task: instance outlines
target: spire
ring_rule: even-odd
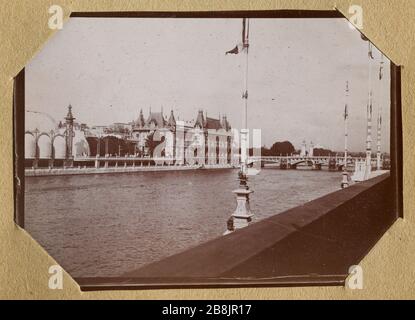
[[[72,123],[75,118],[73,116],[72,111],[72,107],[70,103],[68,107],[68,112],[65,118],[65,120],[70,121],[72,121]]]
[[[230,128],[230,126],[227,120],[227,118],[226,114],[222,116],[221,124],[222,128],[224,128],[227,132]]]
[[[136,125],[139,127],[143,127],[145,124],[144,116],[143,115],[143,111],[141,107],[140,111],[139,116],[136,122]]]
[[[177,124],[176,123],[173,110],[172,108],[168,122],[168,125],[172,127],[173,127]]]
[[[203,113],[203,110],[201,109],[199,109],[197,117],[195,123],[195,128],[198,124],[201,128],[204,128],[205,126],[205,121]]]

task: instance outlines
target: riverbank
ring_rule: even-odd
[[[108,167],[95,168],[93,167],[85,167],[77,166],[79,167],[61,168],[36,168],[25,169],[25,176],[28,177],[52,176],[73,175],[102,174],[117,173],[149,172],[179,171],[198,170],[232,169],[236,168],[234,166],[226,165],[211,165],[203,167],[199,165],[188,165],[186,166],[130,166]]]

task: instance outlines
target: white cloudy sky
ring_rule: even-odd
[[[232,49],[241,38],[241,19],[71,18],[61,31],[52,37],[26,68],[26,109],[45,112],[58,120],[63,119],[68,103],[72,104],[74,114],[78,121],[92,125],[101,125],[135,120],[141,107],[147,117],[149,106],[154,112],[163,108],[166,115],[173,108],[179,120],[190,120],[196,117],[198,108],[207,110],[208,116],[216,117],[220,114],[227,114],[232,126],[238,128],[242,122],[243,55],[225,55],[225,51]],[[298,149],[303,139],[337,150],[343,148],[343,115],[345,100],[345,82],[350,81],[349,113],[350,117],[350,150],[363,151],[365,146],[366,112],[368,85],[368,66],[367,43],[362,40],[358,31],[351,29],[345,19],[250,19],[249,83],[249,128],[262,128],[262,143],[270,146],[274,141],[290,140]],[[374,113],[376,118],[379,104],[383,105],[383,150],[389,150],[389,61],[385,59],[383,86],[377,80],[381,53],[374,49],[373,73]]]

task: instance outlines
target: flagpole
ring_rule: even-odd
[[[372,137],[371,133],[372,129],[372,111],[373,103],[372,80],[372,62],[373,58],[372,47],[370,40],[369,41],[369,76],[369,80],[368,87],[369,93],[367,109],[367,128],[366,151],[366,156],[365,175],[364,180],[370,179],[371,169],[371,157],[372,151],[371,147],[372,141]]]
[[[244,47],[242,51],[245,56],[244,82],[244,90],[242,96],[244,100],[244,106],[242,126],[241,133],[241,172],[243,177],[246,178],[247,170],[247,164],[248,136],[248,119],[247,121],[248,113],[248,74],[249,58],[248,54],[249,46],[247,36],[249,29],[249,19],[246,19],[245,25],[246,33],[244,30],[244,41],[243,45]]]
[[[377,121],[377,170],[381,170],[381,136],[382,116],[382,102],[380,98],[379,100],[378,118]],[[381,54],[380,68],[379,73],[379,86],[380,88],[378,96],[381,97],[381,95],[383,91],[383,83],[382,78],[383,80],[383,65],[384,63],[383,58],[383,54]]]

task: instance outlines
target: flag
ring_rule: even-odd
[[[226,52],[225,55],[230,54],[237,54],[245,50],[248,50],[249,44],[248,40],[249,36],[249,22],[247,18],[243,18],[242,25],[242,43],[238,43],[234,48]]]
[[[373,52],[373,47],[371,42],[369,40],[369,46],[368,55],[370,59],[374,59]]]
[[[348,117],[348,106],[346,103],[344,113],[344,119],[345,121]]]
[[[383,76],[383,62],[384,64],[383,60],[383,56],[382,54],[382,58],[379,70],[379,80],[382,80]]]
[[[372,104],[370,101],[367,105],[367,115],[370,119],[372,116]]]
[[[360,34],[362,39],[362,40],[366,41],[370,40],[362,33]]]

